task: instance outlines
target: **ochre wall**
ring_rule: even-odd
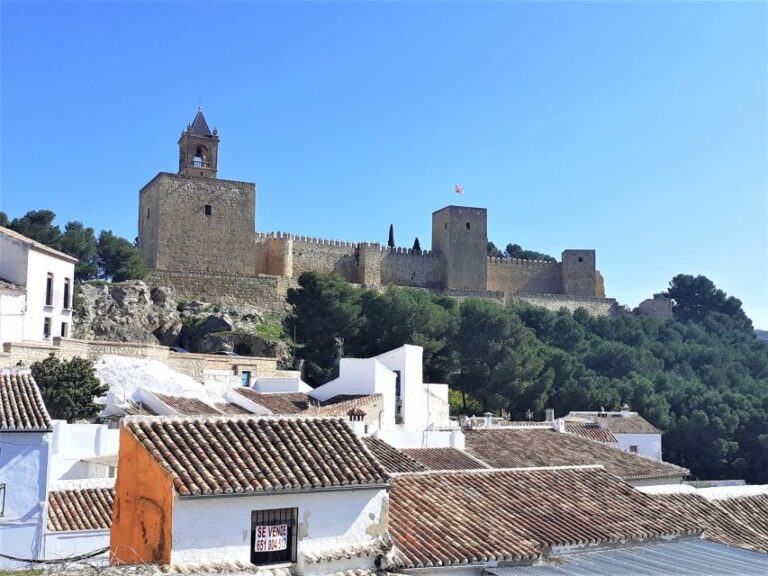
[[[561,293],[562,280],[560,263],[554,263],[514,259],[489,258],[487,273],[488,290],[512,293],[532,293],[555,294]]]
[[[121,428],[119,457],[110,541],[110,563],[115,564],[132,564],[153,563],[163,565],[171,563],[173,485],[170,477],[128,430]]]

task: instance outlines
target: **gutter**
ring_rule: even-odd
[[[192,500],[204,498],[239,497],[270,496],[286,494],[308,494],[320,492],[350,491],[373,490],[384,490],[388,491],[392,486],[388,483],[384,484],[383,483],[361,485],[359,484],[326,487],[310,488],[285,489],[249,491],[214,494],[198,494],[182,495],[177,492],[177,498],[184,500]]]

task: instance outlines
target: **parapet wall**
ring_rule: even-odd
[[[441,260],[439,256],[429,251],[416,251],[404,248],[390,248],[384,247],[382,251],[381,268],[381,284],[435,289],[441,287]]]
[[[222,305],[235,304],[246,304],[258,307],[268,311],[283,312],[287,306],[285,300],[288,288],[297,286],[296,282],[290,278],[286,277],[262,275],[254,277],[234,276],[162,271],[152,271],[145,281],[152,286],[165,286],[174,288],[180,300],[202,300]]]
[[[488,257],[487,282],[488,290],[512,293],[531,294],[557,294],[562,292],[562,268],[560,263],[530,260],[496,258]]]
[[[296,373],[278,371],[276,358],[272,358],[241,356],[235,357],[207,354],[180,353],[172,352],[168,347],[151,344],[103,341],[91,341],[54,337],[52,343],[21,342],[5,343],[0,358],[0,367],[9,368],[16,366],[20,362],[28,365],[46,358],[52,354],[63,360],[69,360],[75,357],[96,361],[102,356],[111,355],[160,361],[165,363],[172,369],[187,375],[203,384],[206,370],[230,370],[237,374],[243,370],[251,371],[253,376],[293,375]]]
[[[506,305],[520,302],[542,307],[553,311],[557,311],[564,308],[573,313],[577,308],[584,308],[589,314],[596,316],[607,316],[612,314],[617,305],[616,299],[606,299],[564,295],[556,294],[506,294],[505,301]]]

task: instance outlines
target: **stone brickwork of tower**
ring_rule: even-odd
[[[566,295],[577,296],[596,297],[597,293],[597,286],[598,282],[596,268],[596,255],[595,250],[569,250],[562,251],[562,282],[563,284],[562,293]]]
[[[177,174],[161,172],[140,190],[138,227],[139,249],[146,264],[152,269],[168,271],[254,276],[256,264],[254,254],[255,228],[255,183],[216,179],[216,168],[218,137],[207,141],[213,144],[207,151],[213,154],[209,171],[201,175],[195,166],[187,166]],[[208,127],[199,110],[195,120],[181,137],[180,150],[194,143],[203,129],[201,123]]]
[[[432,213],[432,250],[441,254],[442,287],[446,289],[486,291],[487,287],[487,210],[483,208],[449,206]]]
[[[211,131],[204,117],[201,106],[193,121],[182,133],[178,143],[179,147],[179,175],[187,176],[213,178],[217,177],[217,170],[219,138],[216,129]]]

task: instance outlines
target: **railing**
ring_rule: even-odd
[[[208,161],[206,161],[195,159],[193,162],[193,167],[211,168],[212,163]]]

